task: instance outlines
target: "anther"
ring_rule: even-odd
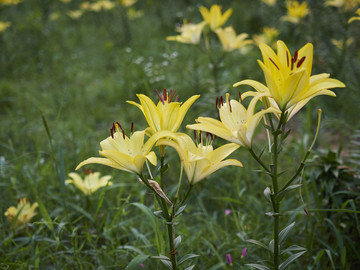
[[[297,66],[298,69],[303,63],[306,57],[304,56],[298,61]]]
[[[270,58],[269,59],[275,66],[279,71],[279,68],[274,61]]]
[[[294,54],[294,57],[293,58],[295,63],[297,61],[298,55],[298,50],[296,50]]]
[[[167,92],[166,88],[164,88],[163,93],[163,100],[166,101],[167,99]]]
[[[116,122],[116,123],[119,127],[122,131],[123,130],[122,126],[118,123],[120,122]]]
[[[226,101],[229,105],[230,112],[232,112],[231,104],[230,99],[230,95],[228,92],[226,95]]]
[[[223,98],[224,97],[220,96],[219,103],[219,107],[223,106],[224,105]]]
[[[124,141],[125,139],[125,133],[123,129],[122,132]]]
[[[239,98],[241,104],[243,102],[241,92],[239,90]]]
[[[197,132],[198,131],[194,130],[194,139],[196,142],[197,138]]]
[[[304,208],[305,213],[308,215],[309,215],[308,210],[307,212],[306,208]]]
[[[199,131],[199,143],[202,143],[202,140],[201,131]]]
[[[216,101],[216,107],[218,110],[218,105],[219,99],[217,96]]]
[[[134,126],[134,122],[131,122],[131,133],[133,133]]]
[[[157,89],[155,90],[158,96],[160,101],[161,101],[163,105],[165,105],[164,102],[163,98],[159,93]]]
[[[286,54],[287,58],[287,65],[289,68],[289,54],[288,50]]]

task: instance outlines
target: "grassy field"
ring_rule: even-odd
[[[159,208],[153,194],[131,174],[100,165],[86,167],[111,176],[113,183],[87,196],[74,186],[65,182],[81,161],[98,155],[99,142],[109,136],[113,121],[118,121],[129,135],[132,121],[137,131],[145,129],[147,124],[140,111],[126,100],[138,101],[136,94],[145,94],[155,101],[157,97],[155,90],[174,89],[182,102],[196,94],[201,95],[187,113],[180,131],[193,134],[184,127],[200,116],[218,117],[215,100],[229,91],[233,97],[252,88],[248,87],[233,88],[233,84],[244,79],[253,79],[264,83],[264,76],[256,60],[262,58],[256,43],[224,54],[220,42],[212,42],[210,55],[196,45],[167,41],[165,37],[177,35],[176,29],[185,19],[195,24],[203,20],[198,7],[221,3],[223,12],[232,7],[233,13],[225,25],[232,25],[237,33],[248,33],[250,40],[262,33],[264,27],[275,27],[278,32],[276,39],[283,40],[292,52],[310,42],[314,45],[313,74],[326,73],[345,83],[346,88],[334,89],[337,97],[321,96],[312,100],[288,123],[292,131],[282,150],[281,169],[295,170],[312,141],[316,128],[318,107],[323,109],[323,118],[319,135],[302,175],[302,187],[290,192],[283,202],[280,220],[283,228],[295,221],[295,226],[285,244],[303,246],[308,250],[287,269],[358,269],[360,265],[360,227],[359,223],[360,193],[360,123],[359,118],[360,82],[360,21],[347,22],[359,6],[345,7],[324,6],[324,1],[308,1],[309,14],[297,24],[279,19],[286,14],[286,5],[282,0],[272,6],[258,0],[236,1],[170,1],[138,0],[134,5],[125,6],[115,0],[111,9],[85,10],[79,18],[68,12],[81,10],[82,1],[30,0],[8,5],[0,1],[0,22],[12,22],[0,35],[0,269],[168,269],[158,260],[149,256],[169,255],[164,222],[151,214]],[[178,269],[185,269],[196,263],[195,269],[254,269],[244,264],[270,260],[268,251],[246,241],[253,238],[268,244],[272,237],[272,218],[263,213],[272,211],[264,196],[264,189],[272,183],[266,175],[258,173],[259,166],[243,147],[231,155],[242,162],[245,168],[225,167],[194,186],[183,214],[177,218],[176,235],[181,235],[181,244],[177,249],[179,259],[186,254],[200,255],[184,262]],[[32,203],[38,202],[37,214],[29,223],[17,226],[3,214],[25,196]],[[169,148],[165,161],[169,168],[164,174],[167,193],[172,199],[176,193],[180,163],[177,153]],[[253,144],[257,153],[267,146],[264,128],[260,125]],[[217,137],[213,145],[222,146],[225,142]],[[158,175],[159,164],[151,170]],[[231,254],[232,266],[227,259],[226,254]],[[310,209],[337,210],[321,212]],[[285,261],[291,252],[282,255]],[[248,251],[242,259],[243,248]],[[187,185],[184,175],[183,186]]]

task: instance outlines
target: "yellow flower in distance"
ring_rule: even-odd
[[[286,16],[281,17],[282,20],[291,22],[292,23],[296,24],[300,22],[300,20],[309,14],[309,11],[307,3],[305,1],[300,4],[298,1],[292,0],[290,0],[286,2],[287,14]]]
[[[11,22],[4,22],[0,21],[0,33],[6,30],[7,28],[11,26]]]
[[[198,44],[200,41],[202,31],[204,26],[205,26],[206,22],[202,22],[197,24],[195,24],[184,22],[184,24],[176,30],[182,34],[175,36],[168,36],[166,39],[169,41],[175,41],[183,43],[192,44]]]
[[[83,10],[71,10],[67,12],[67,14],[70,18],[75,19],[76,19],[80,18],[83,14]]]
[[[201,142],[196,146],[192,139],[187,135],[179,132],[174,140],[166,139],[162,139],[157,142],[157,146],[162,145],[166,145],[172,147],[177,151],[190,184],[195,184],[221,168],[232,165],[241,167],[243,166],[240,161],[233,159],[223,160],[238,148],[239,148],[239,145],[232,143],[227,144],[213,150],[211,143],[204,144]],[[207,134],[211,137],[213,135]]]
[[[0,0],[0,4],[7,5],[16,5],[22,2],[22,0]]]
[[[207,117],[200,117],[196,119],[197,124],[187,125],[187,128],[197,130],[208,132],[226,140],[232,142],[250,149],[254,132],[263,115],[267,113],[281,113],[278,109],[271,107],[255,113],[255,106],[260,98],[268,96],[268,94],[259,94],[249,91],[241,95],[242,100],[250,96],[254,96],[249,104],[247,110],[242,104],[242,103],[236,100],[230,100],[229,94],[226,94],[226,102],[223,101],[222,97],[218,100],[217,104],[221,121]]]
[[[242,48],[252,43],[252,41],[247,39],[248,35],[249,34],[244,33],[237,35],[233,27],[229,26],[224,29],[223,28],[219,28],[215,30],[215,31],[218,36],[223,47],[224,51],[231,51],[233,50]]]
[[[356,13],[358,16],[351,17],[348,21],[348,23],[350,23],[357,20],[360,20],[360,8],[358,9],[357,9]]]
[[[234,84],[234,87],[241,85],[249,85],[256,89],[260,93],[268,93],[281,111],[292,110],[292,115],[303,107],[309,100],[318,95],[325,95],[336,96],[335,93],[329,90],[330,88],[345,87],[343,83],[335,79],[329,78],[330,75],[325,73],[311,76],[313,55],[313,46],[310,42],[304,46],[299,50],[295,52],[292,58],[287,47],[283,41],[277,41],[277,55],[271,48],[265,44],[261,44],[260,48],[263,58],[263,62],[257,60],[264,73],[267,86],[253,80],[244,80]]]
[[[89,9],[93,11],[98,12],[101,10],[110,10],[114,8],[115,7],[115,3],[107,0],[100,0],[90,5]]]
[[[253,40],[256,45],[259,45],[263,43],[270,45],[272,47],[276,46],[276,41],[279,35],[279,31],[276,28],[272,27],[264,27],[262,33],[260,34],[253,35]]]
[[[126,7],[129,7],[133,5],[138,1],[136,0],[118,0],[120,4]]]
[[[262,2],[270,6],[274,6],[276,4],[276,0],[261,0]]]
[[[85,175],[84,179],[81,178],[79,174],[72,172],[73,173],[69,173],[69,177],[73,178],[72,179],[68,179],[67,178],[66,183],[70,184],[69,183],[73,184],[79,189],[86,195],[91,195],[89,194],[93,193],[98,190],[98,189],[107,185],[112,185],[112,182],[110,181],[111,177],[112,176],[108,175],[100,177],[100,172],[93,172],[95,173],[90,172],[89,174]]]
[[[12,222],[15,220],[15,222],[14,226],[17,227],[18,225],[25,224],[29,223],[32,218],[37,214],[35,210],[38,206],[38,203],[35,202],[35,203],[31,205],[29,201],[25,198],[22,198],[16,207],[12,206],[8,208],[4,214],[9,221]]]
[[[151,149],[155,142],[164,136],[173,136],[173,133],[166,131],[158,132],[152,136],[144,143],[144,139],[145,131],[137,131],[132,134],[129,139],[121,128],[120,124],[116,123],[111,130],[111,136],[100,142],[101,150],[99,154],[105,158],[92,157],[82,162],[77,166],[76,170],[85,165],[93,163],[105,165],[117,169],[140,175],[142,172],[143,166],[146,160],[155,165],[157,164],[157,159],[155,153]]]
[[[342,8],[346,11],[351,11],[355,9],[360,3],[360,0],[327,0],[324,5],[327,6],[331,6],[339,8]]]
[[[140,104],[132,101],[127,101],[127,103],[137,106],[141,110],[145,117],[147,121],[149,126],[146,130],[146,134],[150,136],[159,131],[165,130],[173,132],[176,132],[179,128],[186,114],[190,107],[199,97],[199,95],[195,95],[191,97],[184,103],[177,102],[177,97],[174,101],[176,91],[172,91],[168,92],[165,88],[162,94],[158,93],[159,101],[157,105],[148,97],[142,94],[136,94],[140,101]]]
[[[224,14],[222,14],[220,5],[212,5],[209,11],[206,7],[200,7],[200,12],[204,20],[210,27],[213,31],[222,26],[228,19],[231,15],[232,13],[232,9],[228,9]]]

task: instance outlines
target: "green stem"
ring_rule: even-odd
[[[251,147],[250,149],[248,149],[250,153],[257,162],[264,168],[266,172],[271,173],[271,171],[269,169],[261,160],[256,154]]]
[[[273,206],[273,212],[275,213],[274,218],[274,229],[273,227],[274,235],[274,269],[277,270],[279,266],[279,213],[280,203],[276,201],[276,199],[278,192],[278,180],[277,176],[278,166],[278,134],[279,133],[275,132],[273,150],[274,150],[273,155],[273,161],[274,163],[272,169],[272,175],[273,191],[274,195]],[[279,130],[280,122],[279,124],[278,128]]]
[[[161,156],[160,159],[160,186],[163,190],[163,185],[164,171],[163,172],[164,165],[164,161],[165,157],[163,156]]]
[[[172,265],[172,270],[176,270],[177,269],[176,256],[177,252],[176,252],[174,240],[175,240],[175,230],[173,222],[175,212],[175,207],[173,204],[172,209],[172,210],[170,214],[168,212],[168,208],[167,208],[165,199],[161,197],[159,197],[161,202],[161,207],[164,215],[166,219],[167,230],[169,243],[170,253],[169,251],[170,258]],[[164,156],[160,156],[160,185],[163,190],[164,164]]]

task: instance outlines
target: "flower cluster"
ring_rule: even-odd
[[[9,207],[4,214],[9,221],[14,222],[15,227],[29,223],[32,218],[37,214],[35,210],[38,206],[38,202],[31,205],[29,201],[25,198],[21,198],[19,202],[16,207],[14,206]]]
[[[201,39],[201,34],[207,29],[206,26],[212,31],[216,33],[222,45],[224,51],[228,51],[227,52],[243,48],[247,45],[252,43],[252,41],[248,39],[248,34],[244,33],[237,35],[234,28],[230,26],[223,28],[221,28],[228,20],[232,13],[232,9],[229,9],[222,14],[221,7],[218,5],[213,5],[208,9],[202,6],[199,10],[203,18],[202,22],[196,24],[185,22],[182,26],[177,28],[177,31],[181,34],[177,36],[168,36],[167,40],[171,41],[175,41],[183,43],[194,44],[199,44]]]
[[[231,165],[242,166],[241,162],[231,159],[223,160],[240,146],[233,144],[228,144],[214,150],[211,144],[212,140],[208,140],[205,144],[200,140],[197,146],[189,136],[183,133],[176,132],[180,127],[186,114],[190,107],[200,96],[196,94],[183,103],[178,102],[178,97],[175,97],[176,92],[164,90],[161,94],[157,92],[159,100],[157,106],[148,96],[141,94],[137,95],[141,104],[131,101],[127,101],[129,104],[134,105],[142,112],[149,126],[144,131],[136,131],[129,137],[126,136],[124,130],[119,123],[115,123],[111,129],[111,136],[99,143],[102,149],[99,153],[104,158],[94,157],[90,158],[80,163],[76,169],[88,164],[93,163],[101,164],[142,176],[144,164],[148,160],[152,165],[157,165],[157,158],[155,152],[151,150],[155,143],[161,147],[160,155],[164,157],[164,147],[167,146],[173,147],[178,153],[181,159],[182,165],[190,183],[195,184],[220,168]],[[144,144],[145,134],[149,137]],[[212,135],[208,134],[212,139]]]

